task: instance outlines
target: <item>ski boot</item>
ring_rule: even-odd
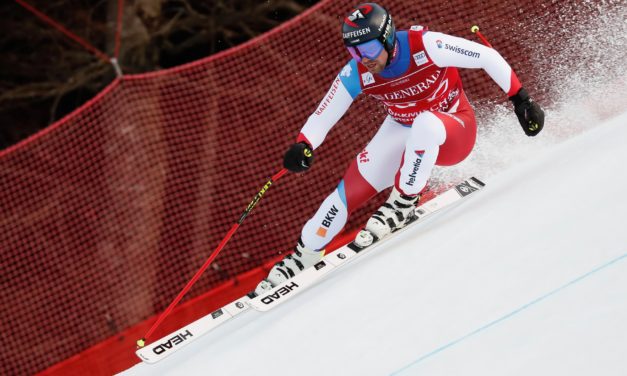
[[[366,225],[365,229],[359,232],[354,242],[357,247],[364,248],[395,231],[404,227],[416,219],[415,210],[421,195],[412,196],[408,196],[401,193],[394,187],[388,200],[371,216]]]
[[[267,277],[259,283],[253,293],[254,297],[260,295],[270,290],[274,287],[280,284],[321,260],[324,255],[324,250],[317,251],[309,248],[304,245],[300,238],[294,249],[294,252],[288,255],[281,261],[275,264],[270,271]]]

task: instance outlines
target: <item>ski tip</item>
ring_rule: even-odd
[[[471,177],[470,180],[471,180],[480,186],[483,187],[485,186],[485,183],[484,183],[475,177]]]

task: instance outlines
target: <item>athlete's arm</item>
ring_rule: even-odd
[[[494,49],[478,43],[462,38],[436,32],[425,32],[423,35],[423,40],[426,52],[436,65],[440,67],[481,68],[494,80],[509,97],[514,95],[520,90],[521,85],[515,73],[503,57]]]
[[[296,142],[306,142],[314,148],[314,149],[321,145],[327,134],[346,112],[356,97],[361,93],[361,89],[356,62],[352,59],[336,77],[327,93],[315,111],[308,119],[301,131]]]
[[[515,107],[515,112],[524,131],[529,136],[535,136],[543,129],[544,121],[544,112],[538,104],[532,101],[527,92],[521,85],[516,75],[510,66],[500,54],[492,48],[461,38],[434,32],[427,32],[422,35],[426,53],[431,57],[435,64],[441,67],[480,68],[484,69],[492,79],[496,82],[512,101]]]

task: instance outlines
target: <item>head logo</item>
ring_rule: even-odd
[[[443,43],[442,41],[438,39],[439,40],[436,40],[437,47],[441,49],[442,47],[443,49]]]
[[[281,297],[286,295],[293,291],[294,289],[298,289],[300,287],[297,283],[293,282],[289,283],[291,284],[287,284],[280,288],[275,292],[266,296],[265,297],[261,299],[261,302],[267,305],[272,303],[277,300],[281,299]]]
[[[184,331],[186,332],[182,332],[170,338],[165,342],[159,343],[159,345],[153,348],[152,350],[157,356],[173,348],[186,340],[190,339],[194,335],[188,330]]]
[[[382,38],[384,41],[388,39],[392,30],[392,25],[391,18],[388,14],[388,17],[384,18],[384,23],[388,22],[387,23],[385,27],[385,31],[384,32]],[[383,26],[382,25],[378,28],[380,32]]]
[[[355,28],[359,27],[355,22],[356,20],[361,19],[365,19],[365,15],[371,12],[373,8],[369,5],[363,5],[353,11],[350,15],[345,18],[344,22],[350,26]]]

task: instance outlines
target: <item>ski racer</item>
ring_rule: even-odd
[[[454,165],[465,159],[474,147],[477,131],[475,114],[464,92],[457,68],[483,68],[513,103],[515,113],[526,136],[535,136],[543,129],[544,111],[530,97],[505,59],[494,49],[462,38],[431,31],[421,26],[413,26],[408,30],[396,30],[391,16],[386,9],[376,3],[363,3],[351,10],[343,20],[342,31],[344,43],[352,58],[339,72],[323,100],[304,125],[296,141],[284,155],[284,167],[293,172],[304,172],[312,166],[314,149],[320,146],[329,131],[345,113],[358,95],[367,94],[382,102],[388,114],[375,135],[353,161],[336,188],[323,202],[315,214],[305,225],[293,252],[272,268],[267,278],[260,282],[254,293],[260,294],[281,283],[322,259],[325,247],[344,227],[350,213],[379,192],[393,186],[389,199],[368,219],[365,229],[379,239],[411,222],[416,205],[435,165],[444,166]]]

